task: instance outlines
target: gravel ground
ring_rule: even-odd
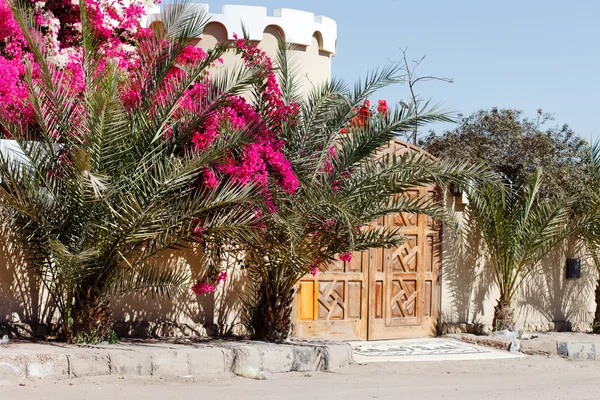
[[[217,377],[139,378],[127,378],[111,377],[74,379],[70,381],[48,382],[25,380],[21,382],[0,382],[0,398],[13,400],[58,399],[70,400],[123,399],[131,400],[178,399],[283,399],[290,400],[325,399],[329,400],[380,399],[505,399],[509,400],[524,399],[530,400],[539,399],[600,399],[600,362],[573,362],[556,357],[530,356],[522,359],[467,361],[384,363],[351,366],[334,373],[291,373],[272,376],[269,380],[258,381],[227,375]]]

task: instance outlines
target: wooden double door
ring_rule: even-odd
[[[294,336],[305,338],[318,338],[338,340],[370,340],[425,337],[434,335],[440,293],[439,276],[441,261],[441,224],[429,216],[400,213],[382,218],[372,225],[394,226],[401,227],[406,241],[398,247],[390,249],[375,249],[367,252],[355,253],[352,262],[337,262],[326,272],[320,273],[315,277],[308,275],[299,282],[294,311]],[[414,189],[409,195],[434,196],[433,187]]]

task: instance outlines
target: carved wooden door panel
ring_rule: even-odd
[[[354,253],[352,262],[335,262],[327,272],[318,274],[314,277],[310,275],[305,276],[298,285],[298,292],[295,298],[293,335],[297,337],[330,339],[335,340],[362,340],[367,338],[367,297],[368,275],[368,253]]]
[[[385,226],[401,227],[405,237],[405,242],[396,248],[370,251],[369,310],[368,340],[400,338],[425,337],[434,335],[439,295],[440,239],[440,227],[438,221],[423,215],[401,213],[385,217]],[[434,196],[433,188],[420,188],[413,191],[412,195]]]

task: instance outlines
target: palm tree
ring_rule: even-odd
[[[538,193],[542,178],[542,170],[537,170],[528,185],[523,187],[513,187],[509,185],[505,188],[488,184],[472,186],[468,191],[469,206],[474,220],[469,222],[472,229],[480,230],[487,249],[490,264],[494,271],[496,280],[500,293],[494,313],[493,326],[495,330],[514,329],[513,311],[511,307],[513,298],[528,275],[534,272],[536,265],[548,252],[553,247],[568,234],[567,226],[569,214],[569,203],[561,200],[539,200]]]
[[[0,124],[15,142],[14,150],[5,149],[0,156],[0,205],[6,212],[8,225],[25,250],[30,266],[37,274],[60,312],[62,334],[70,341],[79,334],[102,337],[110,327],[109,298],[132,292],[174,296],[190,287],[190,274],[159,263],[155,256],[166,250],[182,248],[194,242],[195,230],[201,229],[204,243],[236,243],[253,230],[258,192],[254,184],[242,185],[225,176],[215,187],[208,188],[200,184],[206,169],[252,140],[253,127],[237,130],[223,128],[218,139],[201,152],[190,148],[190,136],[198,124],[222,105],[227,98],[238,93],[256,80],[251,69],[212,80],[203,103],[191,114],[181,106],[184,94],[228,48],[224,45],[217,46],[199,63],[186,67],[178,64],[178,58],[193,38],[202,33],[207,18],[197,7],[173,4],[162,17],[164,25],[143,41],[138,50],[144,68],[128,76],[101,55],[86,15],[85,2],[81,3],[84,91],[73,93],[64,71],[47,61],[39,35],[35,34],[32,16],[26,4],[15,2],[13,12],[24,33],[39,70],[39,79],[34,79],[31,66],[26,78],[35,118],[33,123],[23,127],[3,119]],[[133,80],[138,82],[139,103],[133,108],[125,107],[121,95]],[[176,65],[185,73],[170,74]]]
[[[600,272],[600,142],[597,142],[588,147],[587,158],[587,164],[589,167],[588,179],[589,177],[588,190],[582,194],[575,206],[572,224],[574,231],[577,235],[585,244],[591,256],[596,269]],[[596,308],[593,323],[593,330],[596,334],[600,332],[600,279],[599,277],[595,292]]]
[[[382,216],[398,212],[421,213],[444,219],[444,209],[429,198],[410,198],[404,195],[408,189],[423,185],[456,182],[464,185],[471,179],[494,180],[480,165],[465,165],[458,162],[438,161],[425,155],[411,154],[381,154],[380,150],[394,138],[412,132],[415,126],[437,121],[449,121],[448,115],[425,102],[390,111],[383,104],[377,113],[365,105],[369,97],[382,87],[403,81],[398,68],[391,67],[373,72],[351,89],[341,82],[335,80],[315,88],[302,100],[295,94],[293,63],[288,59],[285,44],[281,43],[276,64],[285,100],[299,102],[299,115],[297,121],[284,127],[285,152],[300,182],[298,190],[293,194],[278,191],[273,195],[271,212],[265,211],[263,234],[247,244],[247,266],[251,284],[245,297],[246,326],[254,338],[272,341],[282,341],[289,335],[291,324],[291,305],[296,284],[308,272],[323,269],[340,254],[347,259],[351,251],[364,251],[370,248],[395,246],[404,240],[400,230],[395,228],[375,229],[362,228]]]

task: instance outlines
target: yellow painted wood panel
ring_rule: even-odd
[[[314,287],[316,282],[300,282],[299,287],[299,300],[298,304],[299,308],[299,320],[314,320],[314,310],[315,306],[314,301]]]

